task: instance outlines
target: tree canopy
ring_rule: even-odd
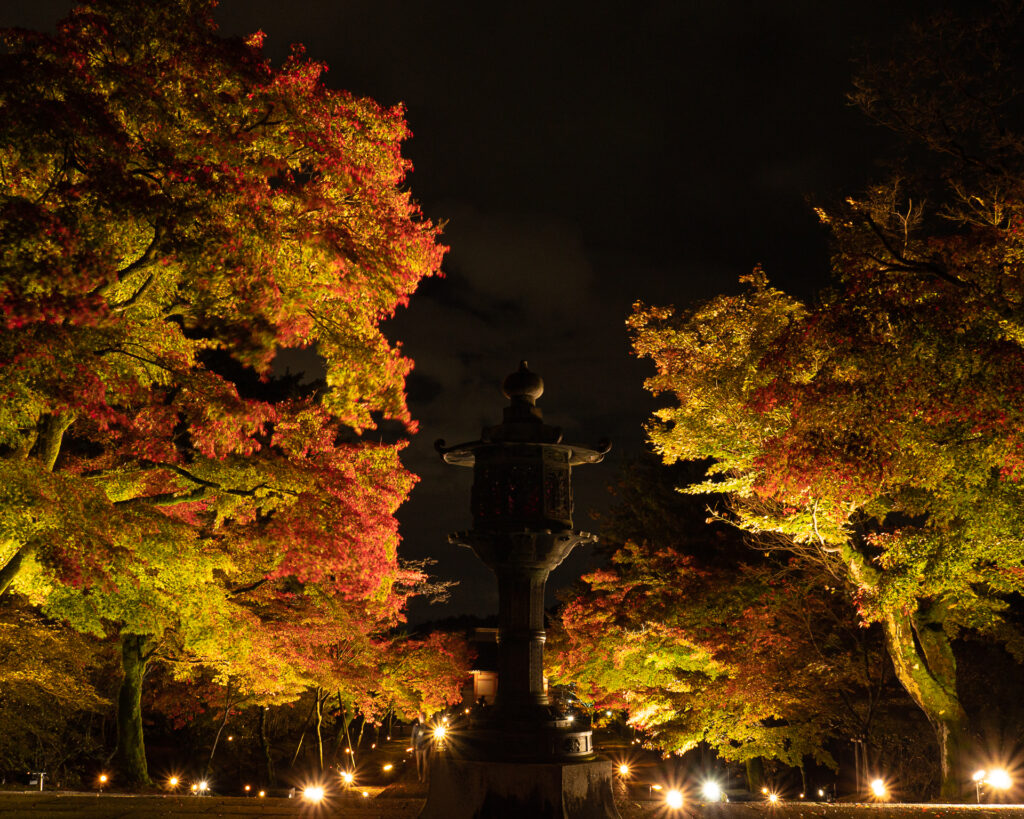
[[[414,428],[404,401],[404,379],[412,364],[380,332],[380,322],[401,306],[423,278],[437,274],[444,249],[403,185],[410,167],[400,148],[408,133],[403,113],[325,86],[324,67],[297,49],[278,67],[263,57],[261,32],[241,41],[218,36],[209,0],[134,3],[102,0],[75,8],[54,34],[5,30],[0,65],[0,469],[0,589],[12,587],[83,631],[129,634],[141,665],[156,651],[186,653],[268,689],[282,686],[299,661],[396,623],[416,573],[400,568],[395,511],[415,480],[398,462],[399,446],[368,441],[360,434],[387,417]],[[324,375],[313,385],[275,379],[274,357],[287,348],[306,348],[316,356]]]
[[[692,478],[700,469],[668,469],[640,461],[624,472],[615,492],[619,501],[607,517],[604,538],[613,544],[609,566],[584,578],[586,586],[566,602],[553,641],[552,672],[561,683],[574,683],[584,698],[627,710],[629,724],[644,732],[645,742],[666,752],[684,753],[704,742],[724,760],[746,762],[763,758],[802,768],[809,759],[834,768],[835,738],[866,735],[882,695],[887,672],[876,635],[858,627],[855,615],[837,599],[835,581],[817,567],[797,564],[774,553],[752,549],[733,528],[708,519],[707,500],[674,492],[671,481]]]
[[[630,321],[636,353],[652,359],[657,370],[647,389],[674,398],[649,426],[651,441],[666,461],[711,458],[707,481],[687,491],[730,493],[736,521],[749,532],[783,537],[794,554],[823,564],[844,578],[862,619],[882,623],[898,677],[935,727],[942,751],[944,795],[959,793],[958,764],[968,725],[956,691],[955,659],[950,640],[966,629],[1003,635],[1019,651],[1020,642],[1001,617],[1013,595],[1024,592],[1024,461],[1024,276],[1021,269],[1024,216],[1024,146],[1011,73],[1000,68],[1019,40],[1020,16],[1003,10],[976,22],[942,20],[919,29],[898,57],[869,64],[857,81],[856,102],[924,150],[921,158],[859,196],[818,211],[833,237],[834,287],[807,305],[773,288],[761,270],[746,278],[746,291],[686,310],[638,305]]]

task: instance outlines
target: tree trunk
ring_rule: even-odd
[[[366,719],[364,714],[362,720],[357,738],[355,746],[352,751],[361,750],[361,746],[363,739],[364,732],[366,725]]]
[[[745,771],[748,790],[754,794],[759,794],[764,784],[764,766],[762,757],[753,757],[746,760],[745,765]]]
[[[961,754],[967,734],[968,722],[956,692],[956,664],[949,639],[938,624],[898,613],[888,613],[883,622],[887,647],[898,678],[911,697],[924,713],[935,731],[939,747],[941,771],[941,798],[945,800],[961,800]]]
[[[214,738],[204,772],[204,779],[209,779],[211,773],[214,756],[219,743],[220,738],[228,720],[231,706],[231,693],[230,680],[228,680],[226,688],[225,699],[225,712]]]
[[[324,769],[324,761],[322,731],[323,715],[323,706],[326,700],[327,694],[318,686],[315,692],[315,707],[316,731],[319,766],[321,773]]]
[[[122,634],[121,639],[123,678],[118,694],[117,723],[117,749],[115,753],[115,764],[122,781],[131,786],[151,786],[146,760],[141,709],[141,692],[146,666],[152,650],[152,641],[144,635]]]
[[[35,546],[27,544],[21,547],[0,570],[0,597],[6,592],[19,572],[26,559],[30,557],[35,551]]]
[[[313,706],[308,713],[304,721],[301,733],[291,763],[291,767],[294,767],[298,759],[304,741],[305,735],[318,704],[318,698],[315,698]]]
[[[267,779],[267,784],[272,786],[276,784],[276,778],[267,730],[266,719],[269,706],[259,706],[258,729],[261,751],[265,759]]]
[[[344,764],[350,769],[354,769],[355,763],[355,749],[352,745],[350,730],[350,722],[349,713],[347,707],[342,703],[340,690],[338,694],[339,703],[341,703],[341,713],[343,732],[348,753]]]
[[[64,434],[76,418],[74,412],[66,411],[51,416],[47,420],[37,456],[46,470],[52,472],[60,453]],[[24,544],[0,570],[0,597],[5,593],[20,570],[25,560],[35,553],[36,545]],[[27,458],[39,438],[38,431],[31,432],[22,445],[16,452],[21,458]]]

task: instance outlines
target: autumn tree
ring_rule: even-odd
[[[402,604],[394,511],[412,485],[393,445],[367,443],[360,434],[385,416],[411,425],[404,401],[404,378],[412,364],[382,336],[378,324],[406,300],[422,278],[437,273],[443,249],[402,184],[410,167],[399,151],[407,132],[401,112],[326,87],[323,67],[297,50],[277,68],[261,54],[262,33],[241,42],[218,36],[209,0],[134,3],[100,0],[75,9],[54,35],[6,30],[0,66],[0,483],[0,590],[11,586],[86,632],[120,634],[125,679],[119,697],[119,759],[128,782],[147,782],[138,695],[147,661],[184,655],[268,681],[282,669],[265,667],[283,638],[272,612],[295,605],[346,609],[334,626],[361,634],[396,623]],[[324,374],[322,388],[275,395],[272,385],[274,357],[285,347],[314,350]]]
[[[748,764],[749,779],[756,780],[761,758],[803,768],[807,759],[833,767],[836,739],[867,737],[874,715],[889,692],[886,681],[891,675],[882,659],[879,641],[859,627],[849,608],[836,605],[834,581],[820,572],[750,547],[734,528],[709,520],[708,499],[674,492],[673,480],[685,483],[700,471],[693,464],[671,470],[641,461],[624,472],[616,487],[617,502],[603,520],[603,541],[615,544],[607,567],[584,578],[587,586],[567,601],[552,637],[552,671],[559,681],[574,683],[585,696],[627,711],[629,724],[643,731],[652,745],[668,752],[683,753],[704,742],[726,760]]]
[[[897,676],[934,728],[940,750],[943,797],[956,798],[962,790],[961,757],[970,726],[960,701],[952,639],[967,630],[1002,637],[1020,654],[1020,640],[1002,615],[1012,598],[1024,589],[1024,459],[1024,274],[1024,141],[1012,55],[1020,43],[1021,14],[1004,6],[980,21],[942,21],[916,30],[895,59],[871,62],[859,78],[854,99],[870,114],[907,138],[907,151],[925,150],[892,179],[819,214],[833,234],[835,287],[810,306],[773,289],[760,271],[748,278],[746,291],[687,310],[638,306],[630,321],[636,353],[653,359],[657,372],[647,383],[649,390],[675,398],[650,425],[651,440],[666,460],[712,458],[708,480],[696,490],[729,493],[737,520],[747,531],[785,536],[794,555],[823,564],[843,578],[864,621],[881,623]]]

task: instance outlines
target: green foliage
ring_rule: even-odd
[[[573,684],[583,698],[628,711],[630,724],[644,732],[650,744],[667,752],[684,753],[703,741],[715,749],[721,758],[738,762],[762,756],[800,767],[805,756],[835,767],[827,743],[835,735],[862,735],[869,720],[881,670],[878,642],[869,643],[849,613],[842,610],[821,574],[766,562],[754,565],[757,555],[727,539],[715,539],[710,528],[702,537],[693,516],[665,516],[662,531],[669,540],[639,545],[629,540],[612,554],[610,567],[585,577],[587,587],[565,603],[559,626],[552,634],[549,673],[558,683]],[[731,556],[732,562],[704,547],[693,549],[703,537]],[[628,513],[621,510],[612,515],[621,527]]]
[[[95,645],[75,632],[43,620],[29,610],[11,606],[9,602],[0,613],[0,768],[7,771],[44,770],[56,781],[68,782],[69,771],[99,751],[95,736],[91,737],[82,723],[88,715],[104,711],[111,705],[96,687],[96,679],[103,660]]]
[[[860,77],[855,98],[868,112],[933,153],[916,167],[835,207],[819,210],[834,237],[835,288],[807,307],[772,289],[759,272],[749,279],[747,291],[686,311],[638,306],[630,322],[638,355],[650,357],[658,370],[647,386],[674,399],[651,427],[651,439],[665,459],[712,458],[709,481],[693,490],[730,492],[738,525],[753,533],[783,540],[796,555],[826,565],[847,581],[862,619],[883,623],[897,674],[941,735],[947,795],[957,787],[949,751],[966,723],[955,693],[955,668],[948,640],[965,629],[1000,633],[1008,597],[1024,591],[1024,405],[1022,323],[1024,316],[1024,137],[1014,98],[1014,71],[1002,71],[1022,28],[1020,12],[1004,8],[981,20],[940,22],[917,30],[898,58],[874,63]]]
[[[424,278],[437,273],[444,249],[403,186],[409,165],[399,150],[407,131],[401,112],[324,86],[323,67],[296,51],[276,68],[261,55],[262,33],[240,42],[218,36],[209,0],[137,4],[103,0],[74,9],[55,35],[5,30],[0,65],[0,456],[0,592],[10,585],[82,632],[144,638],[143,666],[152,657],[188,668],[197,663],[269,700],[297,693],[321,674],[319,652],[341,664],[346,645],[370,668],[374,636],[400,621],[404,600],[423,576],[400,567],[395,512],[415,480],[399,463],[398,446],[370,443],[359,436],[381,418],[397,419],[413,429],[404,401],[404,379],[411,365],[378,329]],[[273,361],[283,348],[308,348],[325,371],[322,382],[306,387],[274,383]]]

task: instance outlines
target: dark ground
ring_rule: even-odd
[[[0,794],[0,815],[28,819],[136,819],[209,816],[228,817],[343,817],[347,819],[415,819],[423,804],[423,798],[391,798],[385,793],[375,796],[336,799],[321,809],[312,809],[300,800],[281,798],[269,799],[212,797],[95,795],[91,794],[51,792],[39,793],[7,793]],[[691,805],[676,813],[667,813],[658,802],[627,801],[618,805],[623,819],[642,819],[673,816],[703,819],[883,819],[1006,819],[1024,816],[1024,806],[850,805],[795,803],[770,807],[764,804]]]
[[[407,737],[397,735],[359,757],[357,786],[317,807],[307,804],[297,791],[291,799],[283,786],[266,798],[230,796],[241,791],[244,782],[222,781],[220,794],[202,797],[161,793],[145,795],[48,790],[44,792],[0,790],[0,816],[15,819],[174,819],[181,817],[301,817],[305,819],[416,819],[425,801],[428,787],[416,780]],[[881,819],[1005,819],[1024,816],[1024,805],[830,804],[790,800],[771,806],[762,801],[709,804],[689,800],[681,811],[669,811],[664,804],[663,792],[652,791],[650,785],[667,781],[658,753],[639,750],[613,730],[595,731],[595,741],[599,754],[615,764],[627,760],[631,767],[628,779],[615,778],[615,799],[622,819]],[[379,770],[385,762],[394,764],[393,772],[383,777]],[[735,798],[743,798],[743,792],[736,791]]]

